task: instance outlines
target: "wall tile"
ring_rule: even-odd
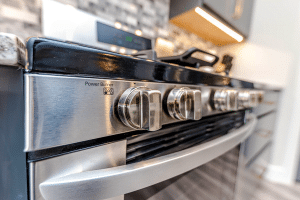
[[[205,50],[213,50],[217,51],[219,49],[215,45],[202,39],[196,35],[188,32],[173,25],[168,23],[169,19],[169,6],[170,0],[56,0],[56,1],[73,6],[79,9],[109,21],[113,22],[117,21],[120,22],[127,27],[128,31],[133,32],[137,29],[142,30],[144,36],[152,38],[161,37],[173,43],[175,48],[173,52],[177,54],[183,52],[189,48],[194,46]],[[42,36],[41,29],[41,0],[0,0],[0,8],[4,6],[8,6],[15,9],[19,9],[19,14],[26,15],[29,17],[18,18],[1,15],[1,9],[0,10],[0,31],[12,33],[18,35],[23,39],[25,39],[30,36]]]
[[[138,10],[137,4],[136,6],[135,4],[124,1],[120,2],[120,4],[121,8],[129,12],[129,13],[136,14],[137,14]]]
[[[138,19],[136,17],[128,15],[126,18],[126,21],[128,24],[133,26],[136,27],[138,23]]]
[[[141,23],[144,25],[148,26],[149,27],[155,27],[155,21],[153,20],[156,20],[152,17],[144,15],[141,19]]]
[[[146,27],[142,27],[141,29],[143,33],[143,35],[147,37],[154,38],[156,35],[155,31],[152,29],[150,29]]]
[[[42,36],[41,29],[41,5],[40,0],[0,0],[0,31],[14,34],[18,36],[25,41],[28,37],[33,36]]]
[[[15,8],[23,8],[21,7],[22,5],[19,0],[1,0],[0,3],[2,3],[2,4],[7,6],[11,6]]]
[[[74,7],[78,7],[78,1],[76,0],[55,0],[58,2],[63,3],[67,5],[70,5]]]

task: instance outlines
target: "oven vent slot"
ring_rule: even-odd
[[[153,132],[147,132],[143,134],[139,135],[134,135],[127,138],[127,158],[126,160],[127,164],[133,163],[145,160],[164,155],[172,153],[194,146],[220,136],[227,134],[230,129],[240,127],[244,122],[244,111],[240,111],[238,112],[233,112],[215,116],[207,117],[195,122],[196,121],[187,121],[180,124],[173,124],[165,126],[161,130]]]

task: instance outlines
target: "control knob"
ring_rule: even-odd
[[[155,131],[161,128],[161,115],[162,111],[161,96],[161,92],[158,90],[152,90],[146,87],[133,87],[135,88],[130,88],[125,91],[121,96],[118,103],[118,113],[121,120],[124,124],[135,129],[144,129],[150,131]]]
[[[239,91],[238,96],[238,105],[239,109],[249,108],[251,104],[250,103],[250,91],[246,90],[241,90],[243,91]]]
[[[222,90],[216,90],[214,96],[214,105],[217,110],[226,111],[233,111],[238,109],[238,93],[236,90],[232,90],[224,89]]]
[[[257,107],[259,102],[258,97],[258,91],[252,90],[250,91],[249,92],[250,96],[250,100],[249,107]]]
[[[264,91],[252,90],[242,90],[244,91],[240,91],[238,95],[238,102],[239,108],[244,108],[257,107],[260,102],[261,104],[264,98]]]
[[[182,87],[184,88],[176,88],[172,90],[168,96],[167,101],[167,108],[170,116],[173,118],[181,120],[191,119],[192,120],[197,120],[201,119],[202,115],[201,98],[201,91],[196,89],[191,89],[187,87]]]
[[[262,103],[264,100],[264,96],[265,92],[263,91],[257,91],[258,95],[258,103]]]

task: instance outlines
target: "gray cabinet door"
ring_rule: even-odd
[[[238,30],[244,35],[247,36],[249,35],[251,22],[254,0],[204,0],[204,4],[207,6],[214,12]]]

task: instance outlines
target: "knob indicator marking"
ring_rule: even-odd
[[[192,89],[185,87],[183,88],[176,88],[172,90],[168,96],[167,102],[167,106],[169,114],[172,118],[182,120],[190,119],[193,120],[197,120],[201,119],[202,115],[201,98],[201,92],[200,90]]]
[[[125,91],[120,98],[118,105],[118,110],[119,116],[122,122],[126,125],[132,128],[137,129],[144,129],[150,131],[155,131],[161,128],[161,114],[162,110],[161,101],[161,92],[157,90],[152,90],[148,88],[144,87],[138,87],[136,88],[130,88]]]

